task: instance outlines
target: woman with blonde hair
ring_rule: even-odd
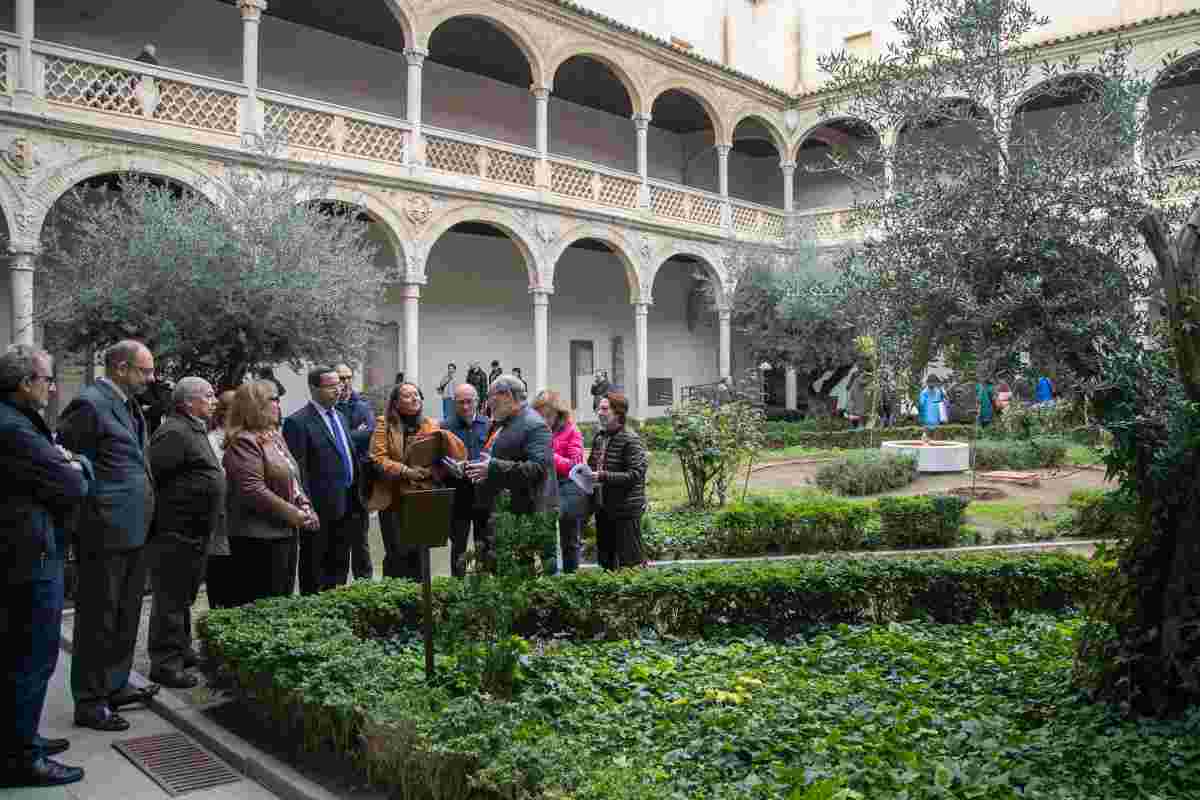
[[[543,418],[552,431],[552,448],[559,495],[559,537],[561,549],[561,568],[564,573],[576,573],[580,559],[581,534],[586,515],[587,503],[577,486],[569,477],[572,467],[583,462],[583,444],[582,435],[574,423],[571,410],[558,392],[548,390],[540,393],[532,406]],[[548,550],[543,560],[548,565],[553,555]]]
[[[421,581],[420,547],[405,543],[399,515],[399,506],[406,492],[428,490],[441,486],[443,476],[442,467],[410,465],[409,455],[414,444],[432,437],[441,437],[440,454],[456,461],[463,461],[467,455],[463,443],[456,436],[442,429],[437,421],[422,414],[422,396],[418,387],[410,383],[401,383],[393,387],[384,416],[379,417],[370,444],[370,458],[380,475],[372,490],[367,511],[378,511],[385,552],[383,574],[385,578],[397,577]]]
[[[280,431],[279,393],[274,383],[264,379],[243,385],[236,390],[227,423],[223,461],[228,481],[227,526],[234,566],[241,587],[237,605],[268,597],[291,595],[295,584],[298,548],[298,531],[313,531],[319,529],[319,520],[302,488],[299,470]]]

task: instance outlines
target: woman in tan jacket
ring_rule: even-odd
[[[370,510],[379,510],[380,525],[385,551],[383,576],[421,580],[420,547],[404,544],[404,533],[400,528],[397,503],[405,492],[428,490],[440,486],[444,473],[440,467],[410,466],[409,454],[414,443],[433,437],[443,438],[441,450],[446,457],[460,461],[466,458],[465,447],[455,435],[441,429],[438,422],[422,415],[422,400],[418,386],[403,382],[394,387],[388,402],[386,415],[378,419],[370,444],[370,456],[380,473],[369,503]]]
[[[226,430],[223,462],[227,478],[227,527],[234,569],[240,589],[237,605],[268,597],[291,595],[295,582],[298,546],[297,530],[313,531],[319,527],[319,521],[302,489],[298,468],[279,429],[280,420],[279,397],[276,386],[271,381],[256,381],[239,387],[234,396]]]

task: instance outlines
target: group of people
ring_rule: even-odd
[[[57,660],[68,536],[76,547],[78,580],[70,683],[76,725],[115,733],[131,727],[119,711],[147,701],[163,686],[186,689],[197,685],[190,612],[203,582],[211,608],[230,607],[273,596],[312,594],[373,573],[367,538],[370,512],[378,511],[385,550],[384,577],[420,578],[420,551],[403,528],[405,495],[442,486],[456,491],[450,537],[453,574],[464,575],[467,540],[472,534],[483,569],[495,568],[495,500],[507,491],[514,514],[557,509],[562,557],[546,552],[548,571],[574,572],[579,566],[582,528],[595,513],[599,563],[609,569],[640,565],[647,459],[644,445],[627,424],[628,400],[612,392],[597,401],[600,426],[585,464],[582,437],[559,393],[548,390],[529,403],[525,381],[517,374],[494,375],[482,397],[474,382],[456,384],[450,412],[442,422],[424,416],[421,389],[408,381],[393,386],[384,414],[376,419],[369,403],[352,389],[353,371],[348,365],[317,365],[307,374],[310,402],[284,420],[277,382],[259,378],[218,394],[206,379],[189,375],[171,388],[171,408],[153,433],[138,401],[155,379],[155,356],[139,341],[127,340],[105,351],[105,373],[67,405],[53,434],[43,418],[55,386],[52,357],[34,346],[14,345],[0,356],[0,465],[11,479],[7,503],[0,505],[0,555],[9,574],[0,620],[8,640],[7,680],[0,713],[7,737],[1,786],[55,786],[82,780],[84,771],[50,758],[69,748],[69,740],[41,738],[37,727]],[[153,598],[148,637],[152,684],[138,689],[129,680],[148,576]],[[437,463],[417,464],[411,457],[430,436],[441,439]],[[482,400],[491,417],[479,414]]]

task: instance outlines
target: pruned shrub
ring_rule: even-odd
[[[820,467],[815,476],[815,483],[824,490],[850,496],[860,496],[878,494],[890,490],[902,488],[912,483],[917,478],[917,461],[912,456],[872,451],[863,451],[835,460]]]
[[[882,528],[882,538],[885,545],[894,548],[923,547],[947,547],[958,543],[963,514],[970,500],[952,495],[922,495],[913,497],[886,497],[878,499],[878,507]]]
[[[1069,495],[1068,505],[1072,514],[1059,528],[1059,533],[1066,536],[1101,539],[1110,538],[1122,539],[1131,537],[1136,531],[1138,523],[1136,500],[1127,493],[1119,490],[1110,491],[1087,489],[1074,491]]]
[[[1056,437],[1038,437],[1024,440],[1001,440],[981,439],[975,443],[975,469],[980,471],[999,470],[1028,470],[1061,466],[1065,461],[1068,445],[1067,440]]]
[[[760,554],[768,552],[807,553],[855,550],[863,547],[865,527],[871,513],[866,505],[832,498],[814,498],[790,502],[766,498],[752,498],[745,502],[734,504],[715,516],[713,536],[719,541],[724,554],[732,556]]]

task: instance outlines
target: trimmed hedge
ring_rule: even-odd
[[[818,498],[789,502],[766,498],[752,498],[747,501],[733,504],[715,516],[712,537],[720,541],[722,554],[731,556],[758,555],[769,552],[800,553],[832,552],[863,549],[864,531],[871,512],[866,505],[830,498]]]
[[[975,468],[980,471],[1008,469],[1015,470],[1027,470],[1061,466],[1065,461],[1069,444],[1067,440],[1057,437],[1038,437],[1026,440],[997,440],[983,439],[976,442],[975,449]]]
[[[1138,524],[1138,512],[1136,500],[1120,490],[1107,491],[1101,490],[1076,490],[1069,495],[1068,505],[1073,513],[1072,518],[1058,530],[1063,535],[1085,538],[1105,539],[1112,538],[1129,538],[1136,532]]]
[[[925,495],[912,497],[883,497],[878,500],[882,538],[885,545],[895,548],[920,547],[948,547],[958,543],[963,513],[970,501],[953,495]]]
[[[768,449],[777,449],[796,446],[826,449],[859,449],[877,445],[882,441],[903,440],[918,440],[928,431],[921,427],[898,427],[869,430],[864,428],[836,431],[813,431],[789,426],[789,423],[768,424]],[[968,441],[973,435],[974,427],[969,425],[941,425],[929,431],[929,438],[936,440],[955,440]]]
[[[902,488],[911,484],[918,476],[916,459],[912,456],[887,453],[876,450],[864,450],[819,466],[815,476],[815,483],[823,490],[851,496],[860,496],[878,494],[889,490]]]
[[[537,785],[513,785],[508,781],[530,779],[520,769],[493,774],[481,754],[489,749],[482,740],[461,737],[452,748],[431,736],[432,720],[498,701],[473,695],[458,697],[444,685],[426,686],[417,649],[390,646],[415,636],[420,617],[420,586],[408,581],[361,582],[310,597],[275,598],[242,608],[211,611],[199,621],[198,633],[208,655],[230,678],[250,708],[276,722],[276,729],[312,750],[329,747],[351,758],[373,783],[388,785],[407,797],[477,798],[484,800],[538,795]],[[625,639],[653,627],[663,635],[692,636],[729,630],[729,626],[752,625],[774,639],[794,635],[817,623],[875,623],[920,618],[966,623],[984,615],[1008,619],[1017,610],[1053,610],[1080,605],[1086,598],[1093,568],[1081,556],[1032,555],[1019,557],[932,558],[887,560],[838,559],[667,570],[636,570],[538,579],[528,583],[529,610],[516,621],[520,633],[541,636],[565,633],[580,638]],[[467,583],[443,577],[434,581],[435,611],[444,620],[449,606],[463,598]],[[438,656],[441,674],[453,674],[453,656]]]

